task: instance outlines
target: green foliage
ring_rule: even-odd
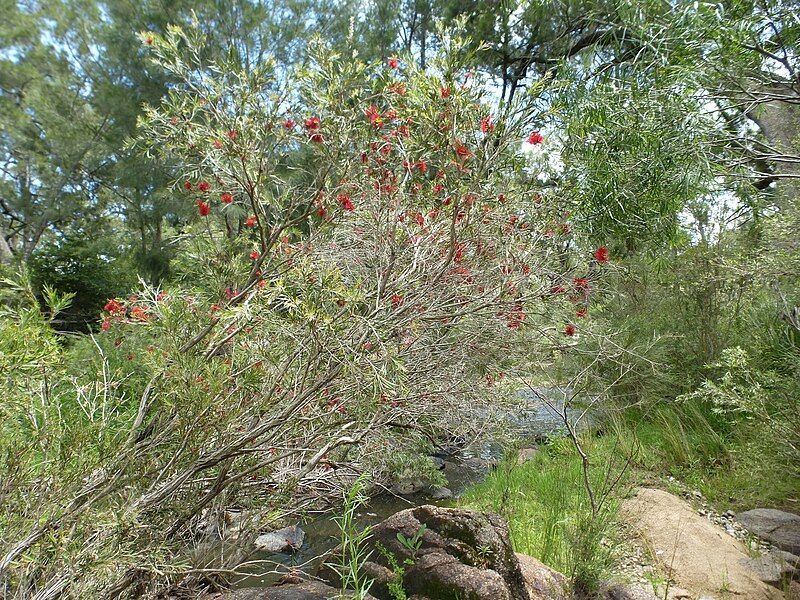
[[[343,512],[333,518],[340,530],[340,540],[341,558],[335,569],[341,580],[342,596],[354,595],[355,600],[363,600],[369,592],[373,580],[363,573],[363,565],[369,558],[372,552],[367,549],[367,543],[371,535],[371,527],[362,527],[356,521],[356,513],[368,500],[365,491],[365,477],[361,476],[353,484],[345,496],[343,504]]]
[[[114,238],[102,236],[95,238],[75,233],[56,241],[48,241],[40,245],[32,256],[29,268],[33,282],[39,288],[49,286],[64,293],[72,293],[75,297],[69,309],[63,312],[58,326],[59,330],[82,330],[89,324],[95,323],[104,305],[109,298],[125,295],[137,285],[134,265],[120,254],[126,250],[114,244]]]
[[[617,504],[612,497],[593,518],[591,504],[584,483],[580,457],[569,440],[560,438],[541,448],[534,458],[520,465],[516,464],[517,456],[510,458],[482,482],[469,489],[461,502],[468,507],[497,512],[508,519],[514,551],[533,556],[555,569],[572,577],[575,587],[584,591],[594,591],[613,565],[613,545]],[[581,440],[592,460],[591,481],[598,490],[608,486],[609,464],[616,462],[620,450],[614,436]]]

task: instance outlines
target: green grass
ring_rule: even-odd
[[[608,573],[613,561],[614,524],[617,514],[617,500],[612,496],[593,519],[590,500],[584,485],[580,458],[568,439],[558,439],[543,447],[541,452],[532,460],[520,466],[511,458],[506,460],[481,483],[467,491],[460,502],[465,506],[499,513],[509,521],[512,543],[516,551],[533,556],[555,569],[571,577],[577,590],[592,591]],[[609,438],[590,438],[584,441],[592,454],[591,479],[596,490],[603,489],[607,466],[615,461],[611,454],[614,450],[614,441]]]
[[[797,466],[784,464],[771,450],[771,434],[756,423],[739,423],[732,427],[715,421],[713,415],[705,414],[701,407],[684,404],[670,404],[647,412],[629,411],[620,418],[615,431],[634,452],[636,469],[640,474],[665,478],[671,476],[687,487],[699,490],[717,510],[745,510],[758,506],[767,506],[797,510],[797,500],[800,495],[800,483]]]

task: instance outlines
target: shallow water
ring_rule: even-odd
[[[433,504],[441,506],[452,506],[456,504],[456,498],[468,487],[484,478],[491,462],[502,457],[502,445],[491,439],[470,446],[459,455],[447,458],[443,472],[447,480],[447,487],[454,493],[454,499],[436,501],[421,493],[410,497],[404,497],[385,494],[371,498],[368,505],[358,512],[358,523],[363,527],[376,524],[400,510],[424,504]],[[504,411],[503,416],[510,430],[517,437],[525,441],[534,441],[563,430],[563,423],[557,411],[562,409],[565,396],[568,391],[560,388],[537,388],[537,393],[547,398],[556,410],[548,406],[527,389],[520,392],[520,406]],[[306,534],[302,547],[294,553],[258,553],[250,560],[262,560],[273,564],[277,570],[285,570],[294,567],[309,573],[314,573],[323,555],[334,549],[339,543],[339,529],[329,514],[310,519],[300,524]],[[235,583],[236,588],[271,586],[278,581],[280,574],[244,576]],[[257,571],[267,571],[266,567]]]

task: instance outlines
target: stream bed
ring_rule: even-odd
[[[444,500],[433,500],[427,494],[421,493],[405,497],[387,493],[373,497],[357,513],[358,524],[363,527],[376,524],[399,511],[423,504],[433,504],[441,506],[455,506],[458,498],[468,487],[483,480],[492,465],[502,458],[503,445],[493,440],[485,440],[471,445],[456,455],[446,457],[443,471],[448,487],[453,493],[453,498]],[[520,403],[516,408],[503,410],[502,417],[511,433],[529,447],[544,437],[563,431],[563,423],[558,412],[563,406],[566,390],[559,388],[536,388],[536,393],[525,390],[520,391]],[[275,566],[275,570],[297,568],[305,572],[313,573],[325,554],[334,549],[339,543],[339,529],[330,515],[321,515],[299,524],[306,534],[301,547],[293,553],[256,553],[250,560],[262,560]],[[273,585],[280,579],[280,575],[272,574],[244,576],[235,582],[235,588],[262,587]],[[544,395],[556,410],[548,406],[535,394]]]

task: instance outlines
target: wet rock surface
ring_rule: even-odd
[[[254,543],[257,550],[264,552],[271,552],[278,553],[293,552],[297,550],[302,546],[305,536],[305,532],[297,525],[287,527],[258,536]]]

